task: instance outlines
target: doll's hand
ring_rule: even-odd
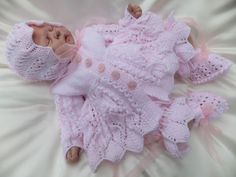
[[[66,158],[69,163],[74,163],[78,161],[79,159],[80,150],[82,150],[78,147],[74,146],[72,147],[68,150],[66,154]]]
[[[133,17],[138,18],[142,15],[142,11],[141,7],[135,4],[129,4],[127,9],[128,11]]]

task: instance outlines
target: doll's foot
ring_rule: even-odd
[[[226,100],[219,96],[212,93],[201,91],[203,92],[193,92],[188,95],[187,101],[189,105],[192,109],[196,111],[196,115],[199,115],[193,120],[195,121],[197,125],[202,119],[209,120],[213,120],[218,118],[228,109],[228,105],[226,101]]]
[[[207,83],[208,82],[214,80],[225,73],[229,68],[232,64],[232,62],[225,58],[219,55],[212,53],[206,54],[205,56],[200,53],[199,55],[195,57],[195,69],[192,69],[190,73],[190,78],[189,78],[192,83],[197,84]]]
[[[80,148],[78,147],[73,146],[75,147],[71,147],[68,151],[66,155],[66,158],[69,163],[75,163],[79,160]]]

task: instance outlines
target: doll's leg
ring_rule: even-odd
[[[200,54],[195,57],[191,60],[189,62],[191,63],[187,64],[193,66],[191,67],[190,68],[190,74],[188,78],[189,81],[195,84],[201,84],[209,82],[216,79],[223,74],[228,70],[232,63],[227,59],[219,55],[212,53],[210,53],[206,55],[200,53]]]
[[[205,45],[203,41],[199,45],[193,34],[190,34],[189,38],[188,36],[188,44],[182,44],[186,46],[185,49],[187,51],[183,51],[184,46],[179,45],[176,46],[176,50],[177,56],[179,53],[180,60],[179,65],[179,69],[177,72],[183,79],[191,82],[194,84],[199,84],[206,83],[208,82],[216,79],[227,71],[232,64],[232,62],[225,58],[219,55],[214,53],[208,52],[206,48],[206,43]],[[193,54],[195,51],[195,56],[194,54],[192,58],[187,58],[188,54],[191,53]],[[191,47],[189,43],[191,43]]]
[[[164,113],[160,121],[159,127],[157,131],[152,132],[148,137],[146,142],[151,142],[151,140],[157,141],[161,139],[163,140],[164,147],[171,156],[181,158],[188,150],[188,142],[190,135],[190,130],[194,124],[196,127],[200,126],[201,119],[206,122],[219,118],[221,114],[227,110],[227,102],[221,97],[211,93],[207,92],[193,92],[188,94],[188,95],[184,97],[180,97],[173,99],[173,102],[169,105],[163,106]]]
[[[171,156],[179,158],[183,156],[188,150],[189,149],[188,144],[189,139],[190,135],[190,130],[192,127],[193,122],[196,116],[194,111],[192,111],[192,109],[188,104],[186,97],[176,97],[178,98],[174,98],[172,103],[168,106],[164,107],[164,113],[160,121],[160,124],[159,129],[163,142],[164,147]]]
[[[195,115],[197,115],[194,121],[194,122],[197,127],[202,119],[209,121],[211,121],[220,117],[228,108],[228,104],[226,101],[226,100],[219,96],[209,92],[191,92],[186,97],[188,105],[195,111]]]

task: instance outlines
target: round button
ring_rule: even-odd
[[[98,72],[101,73],[105,71],[105,64],[101,63],[98,65]]]
[[[118,80],[120,77],[120,73],[117,71],[112,71],[111,76],[112,76],[112,80]]]
[[[129,90],[133,90],[137,87],[137,83],[134,81],[130,81],[128,84],[128,86]]]
[[[85,60],[85,63],[86,67],[90,67],[92,64],[92,60],[88,58],[88,59]]]

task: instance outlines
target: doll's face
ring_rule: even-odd
[[[28,25],[34,29],[32,38],[34,42],[38,45],[50,47],[52,48],[54,52],[60,47],[65,44],[74,44],[74,40],[72,35],[70,31],[66,28],[63,26],[58,26],[45,23],[44,24],[39,26],[32,24],[30,24]]]

